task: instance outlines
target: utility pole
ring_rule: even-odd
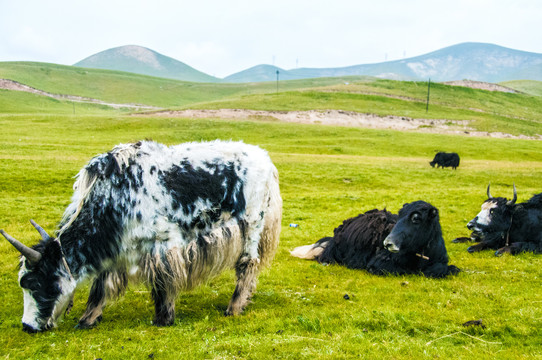
[[[277,88],[277,93],[278,95],[279,83],[279,70],[276,70],[277,82],[277,86],[276,84]]]
[[[428,112],[429,103],[430,95],[430,86],[431,82],[430,81],[430,77],[428,83],[427,99],[426,108],[426,112]]]

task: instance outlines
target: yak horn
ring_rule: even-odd
[[[514,205],[517,199],[517,193],[515,185],[515,182],[513,185],[513,195],[514,195],[513,199],[507,202],[507,205],[510,206]]]
[[[487,189],[487,193],[488,199],[492,199],[493,198],[490,193],[490,184],[489,182]]]
[[[37,251],[23,244],[8,234],[3,230],[0,230],[0,233],[24,256],[31,262],[38,262],[41,258],[42,255]]]
[[[30,219],[30,222],[36,229],[40,234],[43,240],[45,241],[50,239],[51,237],[41,226],[37,224],[34,220]]]

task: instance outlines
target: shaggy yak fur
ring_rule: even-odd
[[[514,184],[514,196],[512,200],[501,197],[491,197],[489,185],[487,189],[488,199],[482,204],[480,213],[466,225],[472,231],[471,239],[479,243],[468,248],[468,252],[477,252],[486,249],[496,250],[496,256],[506,253],[515,254],[528,251],[542,254],[542,193],[535,195],[526,202],[516,204],[517,194]],[[457,239],[453,242],[461,242]]]
[[[44,240],[30,249],[0,229],[1,234],[22,253],[18,282],[23,290],[24,300],[23,329],[29,333],[53,328],[62,314],[69,309],[76,286],[88,278],[92,283],[86,309],[78,324],[79,329],[93,327],[102,317],[102,310],[106,301],[122,295],[130,279],[147,283],[155,306],[154,325],[161,326],[173,324],[175,315],[175,298],[180,291],[191,289],[227,269],[236,269],[237,283],[225,315],[235,315],[242,312],[255,288],[257,276],[262,268],[270,263],[278,245],[282,210],[277,171],[266,152],[258,147],[236,142],[187,143],[170,147],[149,141],[132,144],[121,144],[109,152],[95,157],[78,173],[72,202],[66,210],[56,237],[49,236],[40,226],[32,222]]]
[[[379,210],[375,209],[346,220],[334,230],[334,236],[323,238],[314,244],[299,247],[290,252],[294,256],[306,259],[314,259],[321,263],[336,263],[355,269],[365,269],[371,273],[379,275],[390,274],[416,274],[421,273],[425,276],[439,278],[458,273],[459,269],[452,265],[448,265],[448,258],[442,235],[439,221],[438,210],[430,204],[422,201],[417,201],[403,206],[398,215],[393,214],[385,210]]]
[[[433,161],[429,162],[429,163],[433,168],[436,164],[438,169],[439,166],[443,168],[446,167],[451,167],[455,170],[459,165],[460,161],[460,156],[456,153],[455,153],[438,152],[434,157]]]

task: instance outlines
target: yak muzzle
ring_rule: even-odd
[[[468,222],[467,227],[468,229],[472,231],[473,230],[476,228],[476,218]]]
[[[393,253],[395,253],[399,252],[400,249],[399,248],[394,241],[392,237],[388,235],[384,241],[383,244],[385,248],[389,251]]]
[[[35,329],[31,326],[25,323],[22,323],[22,330],[27,333],[31,334],[39,332],[41,330]]]

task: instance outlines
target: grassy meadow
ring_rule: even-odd
[[[266,148],[278,169],[284,206],[280,245],[273,265],[262,273],[252,302],[240,317],[222,316],[234,288],[234,272],[227,272],[194,291],[181,294],[176,303],[176,321],[173,327],[158,328],[151,325],[154,309],[148,288],[132,284],[124,297],[104,308],[104,319],[94,330],[74,330],[86,304],[88,283],[77,289],[73,311],[52,331],[31,335],[21,332],[22,293],[17,283],[17,252],[5,241],[0,241],[0,359],[52,359],[56,358],[105,359],[316,359],[405,359],[420,358],[489,359],[542,358],[542,316],[542,256],[529,254],[496,258],[491,251],[474,254],[466,253],[467,244],[451,244],[453,238],[467,235],[466,223],[478,213],[490,180],[493,195],[510,197],[515,182],[520,202],[541,191],[542,149],[541,141],[486,138],[283,123],[276,121],[165,118],[151,115],[140,116],[95,105],[69,103],[17,92],[0,91],[0,125],[4,132],[0,140],[0,227],[30,246],[40,239],[28,221],[31,217],[52,233],[70,199],[74,175],[93,155],[110,150],[115,144],[149,138],[167,144],[214,139],[239,140]],[[396,213],[404,203],[422,199],[437,206],[450,261],[463,270],[458,276],[439,280],[416,276],[380,277],[334,265],[325,266],[291,257],[288,250],[329,235],[344,219],[374,208],[385,208]],[[348,85],[319,84],[311,90],[231,96],[219,100],[199,95],[197,101],[204,108],[232,107],[272,110],[340,109],[414,117],[426,111],[417,99],[424,99],[421,84],[380,81],[372,84],[362,81]],[[435,100],[441,99],[428,116],[453,119],[473,118],[480,127],[507,129],[519,135],[541,133],[540,98],[527,95],[508,95],[444,86],[435,88]],[[462,156],[459,169],[432,169],[428,163],[437,150],[456,151]],[[463,327],[463,322],[482,319],[484,326]],[[121,101],[134,102],[150,94],[138,94]],[[466,98],[466,105],[453,100],[456,91]],[[188,101],[184,107],[199,107]],[[167,106],[181,106],[173,101]]]

